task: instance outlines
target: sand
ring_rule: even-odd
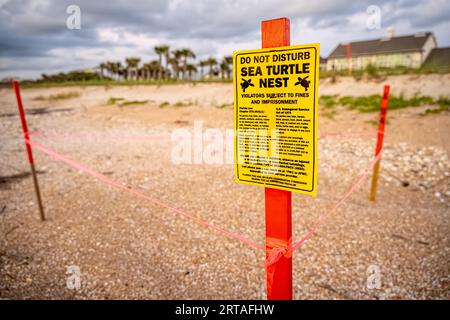
[[[35,155],[48,222],[40,222],[22,139],[13,93],[9,90],[0,90],[0,151],[0,297],[24,299],[116,299],[265,299],[264,252],[217,234],[165,208],[123,193],[55,160],[36,150]],[[369,181],[365,182],[325,225],[294,254],[294,299],[449,299],[450,211],[449,113],[422,115],[429,106],[390,111],[377,202],[368,202]],[[232,164],[175,164],[170,160],[173,147],[170,136],[174,129],[192,130],[195,121],[205,128],[218,128],[222,132],[233,127],[232,84],[185,85],[28,89],[23,91],[30,129],[38,134],[33,139],[131,188],[264,245],[264,197],[262,188],[235,184]],[[319,192],[316,198],[299,195],[293,196],[293,233],[295,241],[300,239],[327,213],[370,163],[374,153],[377,113],[362,114],[339,107],[333,120],[320,111],[319,134]],[[390,77],[384,80],[390,83],[394,94],[442,96],[450,96],[449,75]],[[363,95],[381,93],[383,82],[340,78],[333,84],[326,80],[321,83],[320,94]],[[77,290],[67,288],[68,266],[79,266],[81,273],[81,287]],[[381,288],[372,290],[367,287],[368,272],[374,265],[381,271]],[[106,103],[112,96],[130,100],[148,100],[145,104],[120,107]],[[78,98],[56,101],[35,99],[73,90],[81,94]]]

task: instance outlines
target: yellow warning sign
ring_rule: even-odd
[[[235,153],[235,176],[236,182],[285,190],[312,195],[316,195],[317,177],[317,139],[319,60],[319,44],[305,45],[233,52],[233,62],[235,137],[234,145]]]

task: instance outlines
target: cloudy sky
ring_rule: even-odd
[[[382,37],[387,27],[394,27],[396,35],[407,34],[423,31],[432,31],[436,35],[439,46],[450,46],[450,0],[396,0],[392,1],[290,0],[110,0],[0,0],[0,79],[11,76],[25,78],[39,77],[41,73],[48,73],[93,67],[106,60],[122,60],[128,56],[140,56],[145,61],[156,58],[152,48],[156,45],[167,44],[173,48],[190,47],[200,59],[210,56],[220,58],[224,55],[229,55],[236,50],[260,48],[260,20],[282,17],[291,18],[291,44],[321,43],[321,56],[326,56],[341,42]],[[69,30],[65,22],[69,16],[66,12],[69,5],[78,5],[81,11],[81,30]],[[367,8],[375,4],[381,11],[381,28],[367,28],[367,21],[373,21],[373,15],[367,13]]]

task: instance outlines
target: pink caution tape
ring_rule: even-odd
[[[99,138],[103,139],[108,138],[112,140],[128,140],[132,141],[171,140],[171,135],[166,133],[142,135],[100,135],[97,133],[77,133],[79,134],[53,131],[33,131],[28,133],[31,136],[47,139],[53,139],[57,140],[61,139],[68,140],[66,139],[79,140],[87,140],[98,141]],[[340,139],[375,138],[371,132],[355,132],[353,133],[327,133],[319,135],[319,140]],[[218,139],[213,137],[208,139],[203,139],[204,142],[217,140]],[[233,139],[228,137],[224,139]]]
[[[29,133],[30,135],[36,137],[55,140],[62,139],[66,140],[70,139],[75,140],[88,140],[97,141],[100,139],[111,138],[109,139],[116,140],[118,139],[123,140],[139,141],[154,140],[171,140],[171,135],[162,133],[160,134],[136,135],[104,135],[96,133],[80,133],[76,134],[72,133],[62,133],[55,131],[34,131]]]
[[[136,197],[144,199],[156,205],[167,209],[173,212],[181,215],[195,222],[200,225],[204,226],[213,230],[217,233],[225,236],[229,238],[235,239],[252,247],[257,249],[264,250],[264,247],[242,236],[212,224],[203,219],[180,209],[167,204],[154,197],[150,196],[138,191],[129,188],[118,182],[79,163],[60,154],[55,151],[36,142],[26,140],[26,143],[39,150],[47,154],[55,159],[63,162],[70,166],[79,170],[95,178],[100,181]]]
[[[292,246],[291,241],[287,244],[283,244],[277,239],[267,239],[271,245],[272,249],[266,259],[264,263],[267,275],[267,293],[271,292],[273,284],[273,280],[277,264],[276,264],[283,255],[287,258],[292,257],[292,253],[296,250],[314,234],[319,228],[323,224],[332,217],[332,216],[343,203],[351,196],[370,174],[370,170],[367,170],[360,175],[343,196],[319,221],[303,238]],[[370,168],[372,169],[375,164],[381,156],[381,151],[372,162]]]
[[[156,205],[167,209],[212,230],[218,234],[234,239],[246,244],[251,247],[260,250],[265,250],[265,246],[261,245],[238,234],[212,224],[203,219],[185,211],[167,204],[156,198],[125,186],[121,183],[114,180],[109,177],[95,171],[39,143],[26,139],[27,144],[45,153],[55,159],[62,162],[91,176],[102,182],[134,196],[148,201]],[[276,262],[283,256],[288,258],[292,257],[292,253],[296,250],[316,232],[326,221],[330,219],[340,206],[351,196],[370,174],[370,170],[365,170],[355,181],[348,190],[342,197],[319,221],[301,240],[292,245],[292,240],[287,243],[282,243],[277,239],[267,239],[266,244],[271,249],[269,254],[266,258],[264,265],[268,273],[269,278],[273,280],[273,276],[275,272]],[[381,151],[373,160],[370,167],[371,170],[381,156]],[[271,283],[269,280],[268,285],[268,291]]]
[[[292,250],[295,251],[317,231],[319,227],[329,219],[337,210],[357,189],[369,176],[372,169],[381,156],[381,151],[373,160],[369,168],[362,173],[355,181],[348,190],[342,197],[319,221],[302,239],[293,245]]]

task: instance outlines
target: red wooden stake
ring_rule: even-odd
[[[33,179],[36,194],[39,208],[40,217],[43,222],[45,218],[41,197],[39,186],[36,173],[32,151],[31,145],[28,143],[29,139],[29,133],[26,121],[25,114],[22,102],[20,91],[20,85],[18,81],[14,80],[13,83],[13,88],[15,92],[19,112],[25,141],[27,153]]]
[[[379,124],[377,138],[377,142],[375,154],[376,158],[381,151],[383,144],[384,139],[384,135],[388,105],[389,94],[390,86],[385,84],[384,89],[384,93],[382,98],[381,105]],[[371,201],[375,201],[376,197],[377,184],[379,169],[381,160],[381,156],[375,164],[373,170],[371,189],[370,198]]]
[[[292,219],[291,214],[292,210],[291,201],[291,192],[287,191],[265,188],[265,207],[266,229],[266,258],[274,247],[281,247],[290,249],[292,236]],[[278,261],[267,269],[267,296],[268,300],[292,300],[292,257],[282,256]],[[278,19],[263,21],[261,26],[262,30],[262,48],[268,48],[290,45],[290,22],[287,17]]]

